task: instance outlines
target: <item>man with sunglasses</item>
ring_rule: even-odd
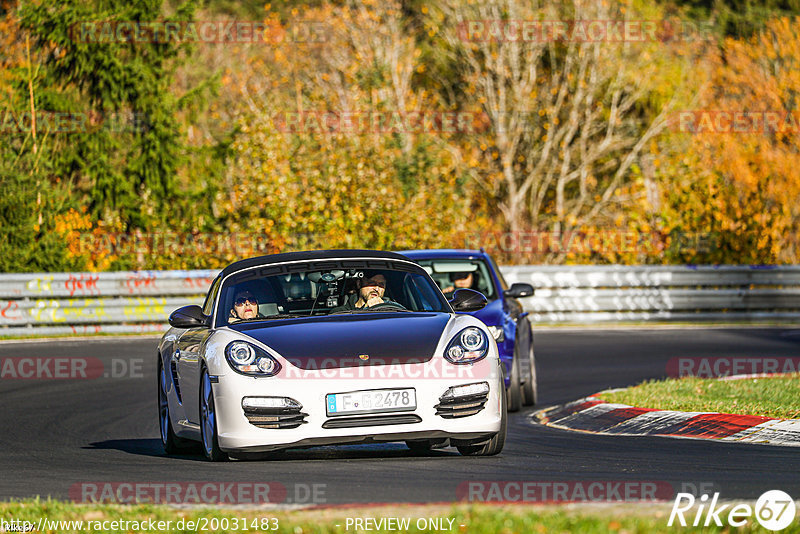
[[[463,288],[474,289],[474,276],[473,272],[457,272],[455,273],[450,273],[449,278],[451,284],[449,287],[442,289],[442,292],[448,300],[452,299],[453,294],[455,290]]]
[[[359,297],[355,304],[355,308],[371,307],[385,302],[383,297],[385,292],[386,284],[386,278],[381,274],[375,274],[368,278],[362,278],[360,284]]]
[[[234,299],[233,306],[230,312],[229,319],[229,324],[243,320],[255,319],[263,317],[259,312],[258,303],[257,299],[247,290],[237,292]]]
[[[344,311],[348,311],[366,308],[370,308],[381,304],[388,303],[392,304],[397,307],[403,308],[400,304],[384,297],[386,286],[386,279],[384,275],[377,273],[370,276],[359,279],[359,289],[357,294],[350,297],[346,300],[345,304],[331,310],[332,313]]]

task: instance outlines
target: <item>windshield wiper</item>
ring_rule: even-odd
[[[249,322],[262,321],[275,319],[292,318],[307,317],[306,315],[296,314],[281,314],[265,316],[257,317],[249,319],[242,319],[229,324],[237,324]]]
[[[413,310],[404,309],[398,308],[377,308],[379,309],[365,307],[351,310],[342,310],[329,313],[328,315],[351,314],[371,313],[384,312],[413,312]]]
[[[290,313],[283,313],[285,314],[270,315],[263,318],[268,320],[272,319],[295,318],[307,317],[309,316],[304,314]]]

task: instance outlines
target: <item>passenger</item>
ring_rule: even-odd
[[[448,300],[452,299],[452,295],[456,289],[466,288],[469,289],[473,289],[474,275],[472,272],[456,272],[452,273],[451,272],[449,277],[452,285],[442,290],[443,293]]]
[[[232,309],[231,309],[228,322],[231,323],[237,322],[243,320],[256,319],[265,317],[259,313],[258,300],[247,290],[237,292],[235,296]]]

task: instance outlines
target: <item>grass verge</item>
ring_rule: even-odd
[[[0,519],[26,521],[34,525],[33,531],[46,532],[253,532],[258,531],[303,534],[374,532],[449,532],[463,534],[492,534],[568,532],[595,533],[615,532],[626,533],[674,532],[676,528],[687,531],[697,530],[667,525],[671,503],[549,505],[397,505],[366,508],[331,508],[293,511],[217,509],[181,509],[164,505],[77,504],[59,501],[30,500],[0,504]],[[367,518],[408,518],[407,529],[387,529],[379,523],[369,523],[369,528],[360,528],[352,521]],[[765,532],[754,519],[739,532]],[[57,524],[38,530],[39,522],[43,517],[50,521],[74,522]],[[800,533],[800,523],[795,522],[782,533]],[[723,532],[723,528],[702,528],[704,532]],[[151,520],[169,522],[152,528]],[[81,521],[80,527],[73,521]]]
[[[762,416],[787,419],[800,419],[800,374],[791,374],[777,377],[724,380],[690,377],[676,379],[656,380],[647,381],[627,389],[601,393],[597,396],[610,403],[618,403],[645,408],[682,411],[701,411]]]

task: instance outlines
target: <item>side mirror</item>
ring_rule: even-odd
[[[208,317],[202,313],[202,308],[198,305],[188,305],[180,308],[172,312],[169,317],[169,324],[176,328],[208,327]]]
[[[526,297],[533,296],[535,291],[532,285],[527,283],[514,283],[507,289],[503,292],[504,296],[512,298],[521,298]]]
[[[453,297],[449,302],[456,312],[470,312],[479,310],[485,307],[488,302],[486,297],[480,292],[465,288],[455,290]]]

